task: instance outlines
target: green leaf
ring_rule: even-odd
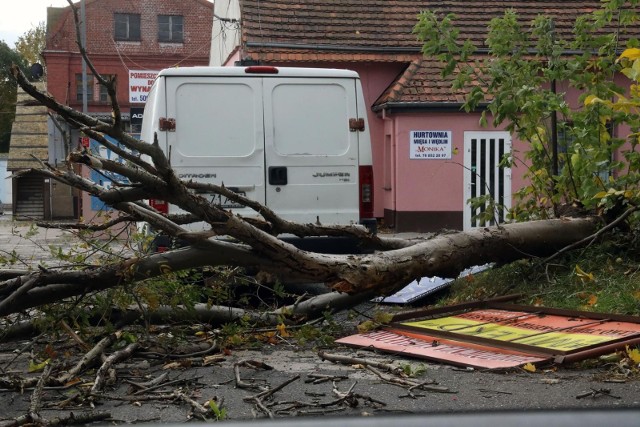
[[[40,363],[37,363],[32,360],[29,361],[28,372],[30,373],[39,372],[43,370],[50,363],[50,359],[46,359],[46,360]]]

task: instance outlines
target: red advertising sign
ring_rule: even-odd
[[[403,321],[392,324],[384,330],[342,338],[337,343],[360,347],[367,347],[461,365],[492,369],[513,367],[525,364],[546,361],[559,362],[588,358],[622,349],[629,345],[640,345],[640,318],[637,317],[522,306],[488,302],[465,304],[448,309],[441,308],[412,313],[413,319],[401,314]]]
[[[427,333],[448,332],[467,337],[475,337],[491,339],[506,343],[514,343],[529,346],[566,352],[612,341],[622,338],[638,335],[640,328],[638,324],[623,322],[610,321],[606,319],[591,319],[583,317],[571,317],[545,314],[538,312],[524,312],[490,309],[484,309],[439,318],[402,323],[399,325],[413,327],[412,330],[423,330]]]
[[[533,355],[515,351],[478,345],[470,343],[448,340],[426,335],[413,336],[409,333],[402,334],[387,330],[380,330],[351,336],[336,340],[337,343],[356,347],[371,348],[393,353],[407,355],[435,361],[444,361],[456,365],[492,369],[499,369],[512,368],[528,363],[535,363],[550,359],[545,355]]]

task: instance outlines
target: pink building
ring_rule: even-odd
[[[479,126],[480,112],[466,114],[460,110],[465,94],[451,92],[450,83],[440,78],[441,64],[423,57],[420,43],[412,32],[419,12],[428,9],[454,13],[463,39],[469,38],[482,48],[490,19],[503,15],[506,8],[513,8],[527,23],[539,14],[554,15],[557,35],[562,36],[572,30],[576,17],[600,8],[600,1],[513,1],[499,2],[467,1],[332,1],[310,0],[303,2],[283,0],[216,0],[212,38],[211,65],[233,65],[239,61],[253,61],[273,65],[355,69],[361,76],[369,109],[368,119],[373,145],[375,188],[375,215],[397,231],[432,231],[442,229],[465,229],[479,224],[472,220],[472,212],[467,203],[468,198],[490,192],[497,201],[510,207],[513,193],[524,185],[525,164],[509,169],[498,168],[498,162],[503,153],[521,153],[526,146],[502,129]],[[575,99],[577,95],[560,83],[561,90],[567,89],[569,98]]]

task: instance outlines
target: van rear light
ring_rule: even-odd
[[[278,74],[279,71],[278,68],[271,66],[250,66],[245,68],[245,73],[250,74]]]
[[[169,205],[167,201],[155,199],[150,199],[149,203],[151,207],[164,214],[168,214],[169,209]]]
[[[361,219],[373,218],[373,202],[374,198],[373,191],[373,171],[372,166],[359,166],[359,181],[360,185],[359,192],[359,211]]]

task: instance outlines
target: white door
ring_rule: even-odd
[[[305,223],[346,224],[359,221],[358,189],[358,144],[359,132],[350,131],[349,119],[358,117],[355,93],[355,79],[326,79],[264,78],[264,119],[265,127],[266,204],[286,219]]]
[[[511,152],[511,135],[507,132],[478,131],[480,132],[464,132],[464,213],[463,218],[465,231],[473,227],[492,225],[504,222],[507,209],[511,207],[511,169],[499,166],[501,159]],[[490,195],[493,202],[473,209],[468,202],[468,199]],[[486,214],[490,214],[490,219],[485,219]]]
[[[176,77],[167,79],[167,93],[174,96],[168,96],[167,117],[175,118],[175,131],[167,132],[167,149],[172,166],[181,179],[222,185],[264,204],[264,136],[262,90],[261,79],[245,79],[234,77]],[[247,208],[240,208],[226,199],[204,192],[204,197],[211,197],[212,201],[243,215],[256,215]]]

